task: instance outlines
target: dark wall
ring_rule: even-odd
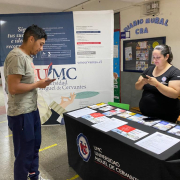
[[[121,71],[121,103],[131,104],[130,105],[130,109],[132,107],[139,107],[139,103],[142,93],[141,89],[140,91],[135,89],[135,84],[137,81],[140,75],[140,73],[129,72],[125,72]]]

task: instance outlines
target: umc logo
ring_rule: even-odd
[[[61,78],[62,80],[66,80],[67,78],[73,80],[77,78],[77,76],[72,75],[75,73],[72,71],[76,71],[76,68],[72,67],[72,68],[65,69],[67,68],[61,68],[60,70],[56,70],[56,69],[52,67],[52,62],[51,62],[48,67],[47,69],[43,69],[45,76],[46,77],[48,77],[51,73],[53,76],[53,78],[57,78],[59,79]],[[42,71],[40,74],[40,70],[42,69],[36,69],[37,74],[37,78],[40,80],[44,78],[42,78],[41,79],[41,75]],[[44,77],[44,75],[42,76]]]
[[[91,154],[91,152],[89,144],[87,139],[86,136],[84,136],[81,132],[77,137],[77,143],[79,154],[85,162],[88,162],[90,158]]]

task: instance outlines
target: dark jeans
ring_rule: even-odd
[[[14,180],[27,180],[28,173],[36,172],[35,173],[35,174],[30,177],[31,179],[35,180],[38,178],[39,172],[38,170],[39,166],[39,151],[41,143],[41,124],[40,120],[39,111],[37,110],[30,113],[18,115],[19,116],[8,116],[8,124],[13,134],[14,152],[15,157],[14,168]]]

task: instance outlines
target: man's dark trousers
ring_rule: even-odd
[[[39,151],[41,143],[41,124],[40,120],[39,111],[37,110],[30,113],[18,115],[19,116],[8,116],[8,124],[13,134],[14,152],[15,157],[14,168],[14,180],[27,180],[28,173],[32,173],[35,172],[35,174],[31,175],[31,179],[33,180],[37,180],[38,179],[39,171],[38,172],[39,164]]]

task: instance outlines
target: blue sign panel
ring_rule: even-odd
[[[1,46],[0,57],[1,57],[0,66],[2,66],[7,55],[13,48],[18,47],[22,44],[23,40],[23,34],[26,28],[30,25],[35,24],[44,29],[47,34],[48,38],[44,46],[42,51],[35,56],[33,61],[35,65],[48,65],[52,62],[53,65],[71,64],[75,64],[75,54],[74,37],[73,12],[63,12],[61,13],[53,13],[31,14],[22,14],[0,15],[1,22],[0,37]]]

